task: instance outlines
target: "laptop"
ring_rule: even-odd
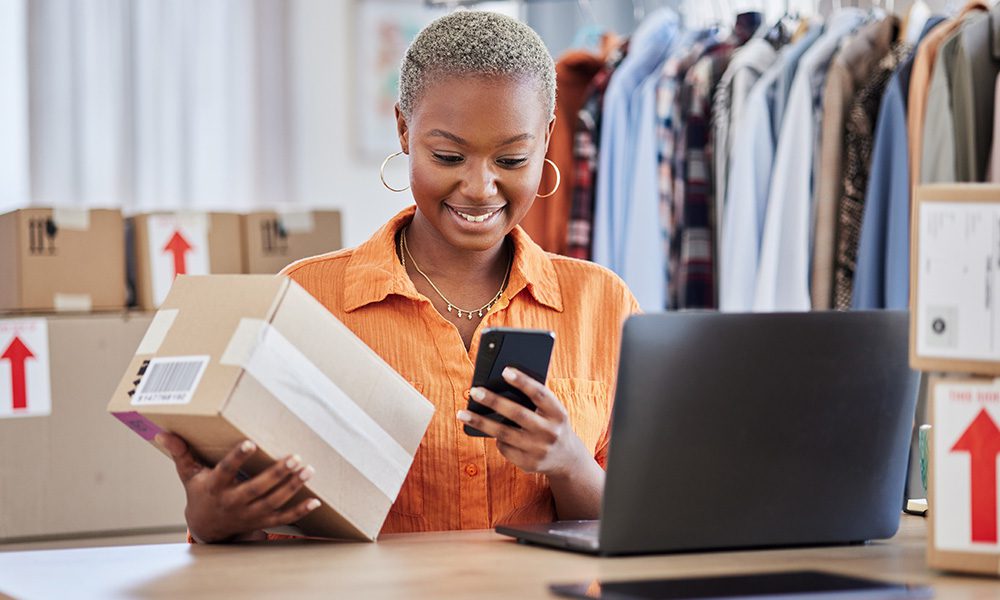
[[[911,434],[919,377],[908,365],[909,316],[906,311],[779,313],[775,314],[669,313],[632,316],[624,326],[601,520],[496,527],[497,532],[525,542],[602,555],[610,555],[858,543],[892,537],[899,527]]]

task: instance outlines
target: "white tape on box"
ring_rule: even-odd
[[[363,475],[390,500],[395,499],[412,463],[412,456],[374,420],[275,328],[258,319],[242,319],[219,362],[240,366]]]
[[[85,231],[90,229],[90,213],[89,209],[83,209],[68,207],[55,207],[52,211],[52,220],[59,229]]]
[[[88,294],[79,294],[57,293],[53,295],[53,307],[56,312],[90,312],[92,309],[92,297]]]
[[[282,226],[287,233],[309,233],[313,231],[315,227],[315,221],[312,211],[304,210],[279,210],[279,219]]]
[[[179,309],[161,309],[154,316],[146,332],[135,353],[137,355],[144,355],[157,353],[179,313]]]

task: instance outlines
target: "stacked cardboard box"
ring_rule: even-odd
[[[340,212],[334,211],[313,211],[287,212],[255,212],[243,216],[244,232],[244,274],[274,274],[296,260],[342,248]]]
[[[108,418],[103,409],[151,320],[151,314],[115,314],[0,317],[0,526],[0,541],[166,530],[184,531],[184,492],[171,465],[151,453],[141,451],[142,442]]]
[[[974,184],[921,186],[915,191],[911,243],[911,334],[910,363],[915,368],[932,373],[927,401],[932,426],[927,460],[929,468],[928,495],[929,511],[928,562],[933,568],[1000,575],[1000,544],[998,540],[997,474],[1000,449],[1000,327],[1000,187]]]
[[[87,312],[94,310],[120,310],[124,308],[126,297],[124,274],[125,264],[124,230],[121,214],[118,210],[93,210],[29,208],[0,215],[0,311]]]
[[[243,268],[242,216],[232,213],[187,212],[183,213],[149,213],[129,218],[134,258],[128,280],[133,283],[135,304],[143,310],[155,310],[164,300],[176,276],[183,274],[200,275],[241,273]]]

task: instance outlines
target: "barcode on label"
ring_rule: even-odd
[[[210,360],[210,356],[186,356],[176,357],[153,358],[150,362],[131,401],[132,405],[167,404],[184,404],[189,403]]]

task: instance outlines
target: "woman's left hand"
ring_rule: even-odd
[[[472,399],[519,425],[519,429],[465,410],[459,411],[457,417],[460,421],[496,439],[497,447],[503,456],[523,471],[544,474],[550,477],[566,476],[576,469],[593,461],[592,457],[581,440],[573,430],[566,409],[556,396],[544,385],[514,368],[509,367],[503,370],[504,379],[512,386],[523,392],[536,405],[537,410],[533,411],[509,399],[483,388],[473,388],[470,392]]]

